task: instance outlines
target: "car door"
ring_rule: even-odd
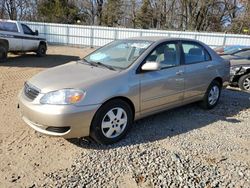
[[[22,29],[24,34],[23,41],[23,51],[29,51],[36,50],[38,48],[39,42],[40,42],[38,37],[34,35],[34,33],[27,25],[23,24],[21,24]]]
[[[140,92],[141,114],[150,112],[160,110],[164,108],[176,105],[182,103],[184,92],[184,67],[180,63],[180,50],[179,46],[178,41],[172,42],[163,43],[157,46],[147,57],[144,62],[151,61],[156,61],[160,63],[161,69],[157,71],[144,72],[140,73]]]
[[[209,54],[205,48],[203,46],[196,42],[186,41],[182,41],[182,49],[183,59],[185,66],[184,65],[185,69],[184,68],[185,74],[185,85],[184,100],[189,100],[204,95],[204,94],[212,80],[214,79],[215,75],[214,70],[215,72],[216,67]]]

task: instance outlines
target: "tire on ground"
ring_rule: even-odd
[[[6,61],[7,57],[7,53],[8,53],[7,49],[3,46],[0,46],[0,63]]]
[[[46,44],[42,43],[40,43],[36,52],[36,53],[38,57],[42,57],[46,55],[46,53],[47,49]]]
[[[96,113],[92,121],[90,129],[90,137],[94,139],[97,143],[104,144],[111,144],[117,142],[123,138],[124,138],[130,128],[133,121],[133,113],[129,104],[123,100],[119,99],[115,99],[106,103],[105,102]],[[127,118],[127,123],[122,133],[116,137],[112,138],[109,138],[104,135],[102,128],[102,122],[104,119],[107,113],[114,108],[120,108],[126,112]]]
[[[250,73],[246,74],[240,77],[238,83],[239,87],[241,90],[250,91]]]
[[[217,104],[219,100],[221,92],[222,85],[221,87],[221,85],[218,81],[214,80],[213,80],[209,86],[204,96],[202,101],[200,102],[200,106],[204,109],[210,109],[214,108]],[[219,93],[218,98],[215,103],[211,104],[209,101],[210,93],[212,89],[212,88],[216,87],[219,89]]]

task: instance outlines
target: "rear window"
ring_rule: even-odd
[[[196,63],[203,62],[211,60],[210,56],[206,50],[200,45],[195,43],[183,42],[182,45],[184,53],[185,59],[185,63],[187,64],[191,64]]]
[[[18,29],[16,23],[8,22],[0,22],[0,31],[5,31],[14,32],[18,32]]]

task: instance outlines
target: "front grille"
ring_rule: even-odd
[[[63,133],[67,132],[70,128],[71,127],[47,127],[46,130],[49,131],[59,133]]]
[[[25,96],[32,100],[33,100],[37,97],[40,92],[38,89],[33,86],[32,86],[29,84],[25,82],[24,87],[24,92]]]

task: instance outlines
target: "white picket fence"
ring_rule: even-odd
[[[49,23],[31,22],[22,22],[30,26],[34,30],[38,30],[41,35],[46,38],[49,43],[64,45],[79,46],[89,46],[93,47],[100,46],[104,45],[114,40],[132,37],[145,36],[162,36],[178,38],[187,38],[196,39],[201,41],[207,44],[212,47],[220,46],[225,45],[246,45],[250,46],[250,36],[248,35],[229,34],[219,33],[192,32],[182,31],[176,31],[154,30],[139,29],[119,28],[110,27],[90,26],[79,25],[63,24]]]

